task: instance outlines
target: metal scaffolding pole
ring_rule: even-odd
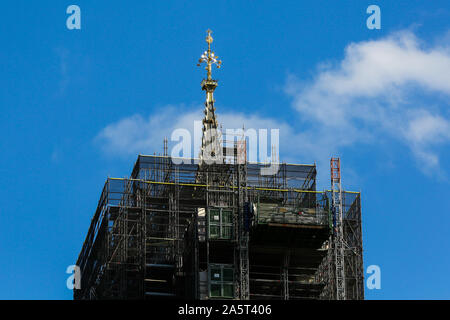
[[[331,168],[331,180],[332,202],[332,206],[335,218],[334,254],[335,258],[336,278],[336,300],[346,300],[346,291],[345,287],[346,285],[345,262],[345,255],[343,221],[343,214],[342,191],[341,185],[340,162],[340,158],[332,158],[330,162]]]

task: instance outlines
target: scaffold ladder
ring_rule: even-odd
[[[249,300],[250,296],[249,287],[249,254],[248,250],[249,236],[244,226],[244,206],[247,199],[246,185],[247,181],[247,170],[246,147],[246,141],[244,136],[242,140],[237,142],[237,158],[234,158],[238,168],[238,181],[239,220],[238,218],[239,224],[238,228],[239,232],[239,240],[240,285],[240,300]]]
[[[340,158],[331,158],[330,164],[331,170],[331,185],[332,203],[332,207],[335,219],[335,228],[334,251],[336,278],[336,300],[346,300],[345,277],[345,253],[343,233],[343,212],[342,193],[340,167]]]

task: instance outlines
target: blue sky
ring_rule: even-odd
[[[450,281],[446,273],[450,268],[449,214],[450,182],[450,7],[448,1],[297,1],[268,1],[127,1],[5,1],[0,11],[0,106],[1,110],[0,125],[0,181],[2,193],[0,200],[0,299],[71,299],[72,293],[66,287],[66,267],[76,262],[106,176],[128,176],[138,153],[149,154],[161,152],[163,136],[170,136],[173,129],[192,125],[192,120],[202,118],[203,94],[199,86],[205,71],[195,65],[205,46],[205,29],[213,29],[214,49],[223,60],[223,68],[214,72],[220,82],[215,97],[219,121],[227,125],[280,129],[280,158],[294,163],[318,163],[320,188],[328,188],[330,156],[341,156],[344,188],[363,191],[364,266],[379,265],[382,273],[381,290],[366,290],[366,299],[450,299]],[[81,7],[81,30],[68,30],[66,9],[71,3]],[[368,30],[366,9],[372,3],[381,7],[381,30]]]

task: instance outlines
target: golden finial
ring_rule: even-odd
[[[211,37],[212,32],[209,28],[206,32],[207,32],[206,41],[208,44],[208,50],[204,52],[201,56],[197,65],[197,66],[201,66],[199,65],[204,62],[206,63],[207,77],[208,80],[211,80],[211,73],[212,65],[214,65],[215,64],[219,69],[222,62],[221,60],[218,60],[218,56],[213,52],[211,50],[211,44],[213,41],[212,35]]]
[[[212,31],[209,29],[205,32],[207,32],[206,42],[207,42],[209,46],[210,46],[210,45],[213,41],[213,39],[211,35]]]

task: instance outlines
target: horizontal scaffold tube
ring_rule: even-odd
[[[203,184],[185,183],[163,182],[154,181],[138,179],[126,178],[108,178],[108,180],[114,180],[123,181],[127,180],[150,184],[169,185],[189,186],[196,187],[204,187],[204,188],[208,187],[229,188],[237,189],[237,186],[225,186],[207,185]],[[312,190],[290,189],[267,188],[257,187],[246,187],[246,189],[250,190],[271,191],[286,192],[309,193],[314,193],[318,194],[326,192],[331,192],[331,190],[317,191]],[[346,193],[351,193],[358,194],[361,192],[349,191],[343,191]]]

